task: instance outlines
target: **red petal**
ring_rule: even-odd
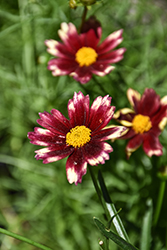
[[[122,36],[122,34],[123,30],[120,30],[116,31],[111,34],[102,42],[100,46],[99,45],[97,50],[99,54],[104,53],[105,53],[111,50],[121,43],[123,39]]]
[[[137,114],[138,112],[138,108],[141,96],[140,96],[139,92],[136,91],[130,88],[129,88],[127,92],[127,96],[130,103],[134,109]]]
[[[150,116],[152,116],[159,110],[160,106],[160,98],[153,89],[150,89],[146,88],[141,98],[138,108],[138,113],[152,117]]]
[[[45,164],[57,161],[66,157],[72,153],[74,149],[73,148],[68,146],[65,144],[63,145],[57,145],[41,149],[35,151],[36,155],[37,156],[35,156],[37,160],[42,159],[44,164]]]
[[[35,129],[34,127],[34,132],[29,132],[28,134],[28,138],[32,141],[29,141],[33,144],[43,146],[47,146],[54,145],[58,143],[59,144],[65,143],[65,135],[63,136],[59,134],[52,133],[51,131],[47,130],[37,127]]]
[[[82,42],[82,46],[91,47],[96,50],[97,45],[99,42],[99,38],[97,38],[97,37],[94,30],[92,29],[91,29],[86,33],[82,33],[80,36],[80,38]]]
[[[71,76],[77,81],[78,81],[82,84],[84,84],[88,82],[88,80],[89,82],[92,76],[91,67],[89,66],[90,67],[82,66],[84,67],[79,67],[79,65],[77,65],[77,69],[76,67],[75,72],[73,72],[69,75]]]
[[[68,115],[70,119],[70,123],[72,127],[74,127],[78,125],[87,125],[87,123],[89,116],[89,96],[87,95],[85,96],[81,93],[83,92],[76,93],[75,91],[73,99],[70,99],[68,103]]]
[[[144,138],[143,144],[143,148],[146,154],[150,157],[152,157],[152,155],[154,155],[158,156],[162,155],[163,151],[162,153],[162,146],[159,141],[158,137],[157,137],[151,133],[147,133]]]
[[[109,153],[113,151],[112,147],[107,143],[105,142],[95,141],[93,140],[91,141],[83,147],[83,153],[86,160],[90,165],[94,165],[103,164],[105,163],[106,162],[104,161],[109,159]]]
[[[95,131],[100,130],[108,124],[112,117],[114,113],[115,108],[114,106],[110,106],[111,102],[111,97],[107,96],[103,97],[100,96],[95,99],[91,107],[90,112],[90,116],[89,123],[88,127],[93,131],[97,130]]]
[[[41,118],[37,120],[38,124],[39,124],[45,128],[46,128],[56,134],[58,134],[65,135],[69,130],[69,128],[66,123],[66,126],[63,121],[63,123],[58,119],[57,119],[52,115],[47,112],[44,111],[43,113],[39,113],[39,114]]]
[[[115,69],[115,67],[108,64],[109,63],[103,62],[103,63],[98,61],[91,66],[91,71],[92,73],[97,75],[99,76],[103,76],[110,73],[111,71]]]
[[[82,181],[82,176],[86,174],[87,170],[87,164],[84,157],[82,152],[82,148],[77,148],[68,158],[67,160],[66,167],[67,178],[69,182],[69,183],[73,183],[73,181],[76,185]]]
[[[119,138],[121,136],[122,132],[126,130],[126,128],[122,126],[116,126],[114,127],[113,125],[113,127],[100,130],[101,131],[93,132],[91,135],[93,140],[98,140],[102,141],[106,140]]]
[[[136,151],[141,145],[143,141],[143,139],[141,135],[139,134],[135,135],[132,139],[130,139],[126,147],[127,156],[129,157],[130,156],[132,152]]]
[[[51,70],[53,75],[56,76],[66,75],[71,73],[71,72],[75,71],[76,67],[78,67],[78,65],[75,61],[75,60],[68,59],[56,58],[57,59],[53,59],[49,61],[48,65],[48,69]]]
[[[109,52],[111,53],[102,54],[98,56],[98,62],[101,63],[115,63],[120,61],[121,59],[122,61],[123,55],[126,50],[125,48],[121,48],[116,50]]]

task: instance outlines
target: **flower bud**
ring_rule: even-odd
[[[91,16],[90,15],[89,19],[84,22],[81,28],[81,33],[85,33],[89,31],[91,29],[93,29],[94,30],[97,37],[98,37],[98,28],[102,26],[101,25],[100,22],[95,18],[97,17]]]
[[[163,166],[159,169],[158,173],[158,177],[163,180],[167,180],[167,166]]]
[[[75,9],[76,9],[77,5],[76,1],[74,0],[70,0],[69,3],[70,8]]]

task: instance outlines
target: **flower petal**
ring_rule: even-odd
[[[132,139],[130,139],[126,147],[126,149],[127,157],[129,158],[132,153],[133,152],[137,150],[141,145],[143,141],[143,139],[141,135],[139,134],[135,135]]]
[[[64,143],[65,141],[65,136],[64,136],[57,134],[51,132],[51,131],[37,127],[35,127],[34,130],[34,132],[30,132],[28,133],[28,137],[31,141],[29,142],[36,145],[45,146],[55,145],[57,143]]]
[[[97,75],[101,77],[106,75],[107,74],[108,74],[113,70],[116,68],[113,66],[111,66],[105,63],[96,63],[92,65],[91,71],[92,73]]]
[[[92,139],[94,140],[98,140],[102,141],[111,139],[115,139],[119,138],[122,134],[123,133],[125,132],[126,128],[122,126],[116,126],[112,125],[114,126],[108,126],[101,130],[97,132],[93,132],[92,135]]]
[[[82,181],[82,176],[86,174],[87,170],[87,164],[84,157],[82,152],[82,148],[77,148],[68,158],[67,160],[66,167],[67,178],[70,184],[75,183],[76,185]]]
[[[71,98],[68,103],[68,115],[70,119],[70,123],[72,127],[74,127],[78,125],[87,125],[87,123],[89,116],[89,95],[84,96],[80,90],[78,93],[75,92],[72,100]]]
[[[167,105],[165,106],[161,106],[155,115],[152,117],[151,118],[152,125],[153,127],[157,127],[157,125],[160,131],[162,131],[163,130],[167,123]]]
[[[105,54],[99,55],[98,59],[99,63],[104,63],[102,62],[109,63],[114,63],[118,62],[123,59],[123,55],[126,50],[125,48],[121,48],[116,50],[115,50]]]
[[[75,72],[70,73],[70,77],[71,75],[75,80],[81,82],[79,83],[84,84],[88,82],[92,77],[92,73],[90,69],[90,66],[86,67],[87,66],[79,67],[80,66],[76,67]]]
[[[48,47],[47,52],[51,54],[52,55],[57,56],[59,52],[58,51],[56,48],[56,46],[57,46],[59,42],[55,40],[51,39],[45,41],[45,45]]]
[[[83,148],[83,153],[86,160],[90,165],[94,165],[103,164],[106,162],[104,161],[109,159],[109,153],[113,151],[112,147],[107,143],[98,141],[97,143],[95,140],[93,140],[89,142],[91,143],[86,144]]]
[[[69,130],[69,128],[66,123],[62,122],[62,120],[60,120],[60,112],[59,115],[59,119],[58,119],[51,114],[45,111],[43,113],[39,113],[41,119],[39,119],[37,120],[38,124],[39,124],[43,127],[51,131],[56,134],[65,135]],[[56,110],[52,110],[52,112],[57,112]],[[67,119],[65,117],[63,118],[66,119],[67,122]]]
[[[150,157],[152,157],[152,155],[154,155],[158,156],[162,155],[163,151],[162,153],[162,146],[159,141],[158,137],[157,137],[150,133],[147,133],[144,138],[143,144],[143,148],[146,154]]]
[[[123,30],[121,29],[117,31],[116,31],[111,34],[102,42],[100,46],[98,46],[98,50],[97,50],[99,54],[104,53],[105,53],[111,50],[117,46],[121,43],[123,39],[122,36]]]
[[[77,63],[70,60],[63,59],[61,58],[56,58],[58,59],[53,59],[49,61],[48,65],[48,69],[52,71],[53,76],[59,76],[64,75],[71,74],[71,72],[75,71],[76,67],[78,67]]]
[[[135,131],[131,128],[128,128],[127,132],[126,130],[125,133],[124,132],[120,138],[121,139],[129,139],[135,136],[136,136],[136,135]]]
[[[152,89],[150,89],[146,88],[140,100],[140,104],[138,106],[138,113],[149,116],[150,117],[154,115],[155,115],[156,111],[157,113],[160,107],[160,96],[156,94],[156,92]]]
[[[90,47],[95,49],[95,51],[98,43],[99,43],[99,39],[96,35],[94,30],[92,29],[91,29],[86,33],[84,33],[80,35],[80,38],[82,42],[82,46]]]
[[[77,30],[73,23],[70,23],[68,24],[64,22],[61,24],[61,28],[58,32],[59,36],[66,46],[76,51],[80,46],[81,48],[81,44],[78,33],[77,34]]]
[[[135,113],[132,109],[126,108],[124,108],[119,110],[114,114],[113,118],[115,119],[124,126],[129,127],[133,126],[132,125],[132,121],[135,115]]]
[[[138,111],[138,107],[141,96],[140,93],[130,88],[129,88],[127,92],[127,96],[130,103],[134,109],[136,113]]]
[[[35,151],[36,155],[37,156],[35,156],[37,160],[42,159],[44,164],[45,164],[57,161],[66,157],[72,153],[74,149],[73,148],[68,146],[65,144],[63,145],[57,145],[41,149]]]
[[[92,132],[96,130],[96,131],[101,129],[107,125],[111,119],[114,113],[115,108],[114,106],[110,106],[111,102],[111,96],[110,98],[107,94],[105,97],[102,97],[100,96],[95,99],[91,107],[90,112],[89,126],[88,126],[92,131]]]

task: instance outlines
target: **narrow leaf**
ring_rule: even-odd
[[[113,219],[113,223],[117,232],[119,235],[121,237],[128,242],[130,242],[129,238],[124,227],[119,215],[118,216],[117,211],[114,204],[112,202],[107,189],[102,175],[100,171],[99,170],[98,177],[99,183],[101,188],[104,200],[105,200],[106,206],[111,218],[114,216],[116,216]]]
[[[106,238],[110,239],[115,242],[118,246],[125,250],[136,250],[138,249],[126,241],[118,235],[117,235],[109,229],[106,228],[103,223],[96,218],[95,217],[93,218],[96,225],[101,232]]]
[[[152,199],[148,200],[147,205],[148,205],[148,209],[145,214],[143,220],[142,232],[141,239],[141,250],[148,250],[150,249],[151,237],[151,233],[152,219],[152,215],[153,211],[152,206],[152,200],[150,200]]]
[[[2,228],[0,228],[0,233],[4,234],[19,240],[27,243],[34,246],[40,248],[38,249],[47,250],[54,250],[50,248],[34,241],[22,236],[15,233],[9,231]]]

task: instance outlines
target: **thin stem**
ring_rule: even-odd
[[[38,249],[47,250],[54,250],[41,244],[31,240],[27,238],[14,233],[1,228],[0,229],[0,233],[4,234],[19,240],[27,243],[34,246],[40,248]]]
[[[84,6],[84,11],[83,12],[81,24],[79,30],[79,34],[81,32],[83,25],[85,21],[88,9],[87,6]]]
[[[166,227],[166,239],[165,246],[167,249],[167,224]]]
[[[165,180],[162,180],[160,186],[158,198],[155,211],[153,225],[156,226],[160,215],[162,204],[165,190],[166,182]]]

